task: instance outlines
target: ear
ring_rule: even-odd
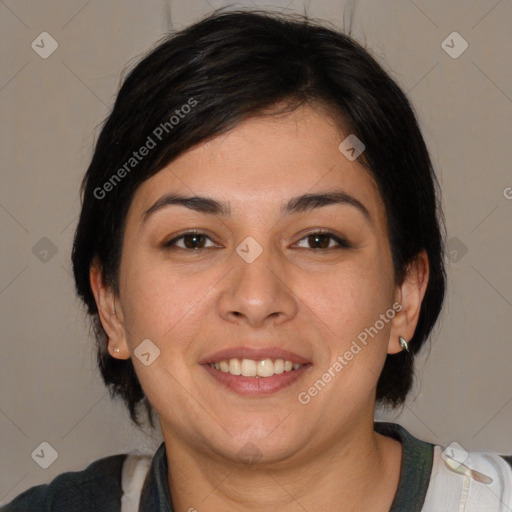
[[[121,305],[112,288],[104,283],[101,265],[97,257],[95,257],[91,265],[89,275],[91,288],[94,295],[98,310],[99,317],[103,327],[108,337],[108,349],[111,356],[118,359],[129,359],[130,353],[126,339],[126,334]],[[120,350],[114,352],[114,347]]]
[[[401,309],[394,308],[397,312],[391,323],[391,327],[390,338],[387,353],[394,354],[403,350],[399,342],[400,336],[409,342],[413,336],[418,322],[421,306],[426,290],[429,277],[429,265],[428,256],[425,250],[422,250],[408,266],[405,278],[401,284],[397,286],[395,293],[395,303],[401,306]]]

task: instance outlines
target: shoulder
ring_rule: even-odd
[[[106,457],[93,462],[83,470],[64,473],[58,476],[48,484],[34,486],[19,495],[8,504],[0,508],[0,512],[70,512],[87,510],[98,512],[104,511],[115,512],[119,510],[123,492],[121,483],[123,464],[127,456],[125,453]]]
[[[452,512],[456,510],[476,510],[490,512],[512,511],[512,456],[492,452],[466,451],[458,443],[453,443],[448,446],[443,446],[418,439],[397,423],[376,422],[374,427],[377,432],[393,437],[403,444],[403,456],[401,477],[392,511]]]
[[[490,512],[508,510],[512,510],[512,457],[492,452],[466,452],[459,446],[448,445],[448,447],[436,446],[435,450],[432,476],[425,503],[425,512],[435,511],[439,512],[455,510],[484,510]]]

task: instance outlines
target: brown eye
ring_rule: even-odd
[[[310,235],[307,237],[309,243],[314,245],[313,249],[314,248],[320,248],[324,249],[329,247],[331,238],[328,236],[324,234],[312,234],[314,235]]]
[[[316,232],[308,235],[301,240],[300,240],[298,244],[306,240],[308,250],[309,249],[326,249],[345,248],[349,248],[350,246],[348,242],[338,237],[332,233],[328,232]],[[331,245],[331,241],[335,241],[335,245]]]
[[[208,240],[212,241],[210,237],[203,233],[197,232],[189,232],[181,235],[165,243],[164,246],[166,248],[177,248],[186,249],[199,250],[207,248],[205,245],[206,241]],[[182,244],[177,243],[182,240]]]
[[[192,249],[203,248],[205,239],[204,235],[198,234],[190,234],[188,235],[184,235],[183,238],[184,244],[187,248]]]

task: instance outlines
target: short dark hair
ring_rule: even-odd
[[[191,147],[228,131],[245,119],[267,113],[290,112],[304,104],[325,105],[343,129],[357,136],[366,146],[358,161],[369,170],[376,182],[385,205],[396,283],[401,283],[411,262],[424,249],[428,254],[430,275],[415,334],[409,344],[410,350],[387,356],[377,385],[376,399],[379,404],[396,407],[403,403],[412,385],[415,356],[428,337],[442,308],[446,283],[444,264],[444,222],[438,194],[439,188],[413,109],[401,89],[364,48],[350,37],[303,16],[287,16],[257,11],[215,12],[205,19],[163,39],[129,72],[120,89],[113,108],[102,128],[81,187],[82,207],[73,245],[72,260],[77,293],[84,302],[95,326],[98,362],[102,376],[112,396],[119,395],[128,407],[131,419],[139,426],[137,405],[144,402],[152,426],[152,409],[137,378],[131,359],[119,360],[110,356],[89,280],[89,271],[94,258],[98,257],[105,282],[118,293],[119,267],[126,215],[137,187]],[[133,152],[144,145],[152,147],[143,158],[135,159]]]

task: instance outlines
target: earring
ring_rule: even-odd
[[[399,336],[399,341],[401,346],[405,351],[409,352],[409,349],[407,341],[401,336]]]
[[[113,349],[115,353],[120,353],[120,348],[116,347]]]

